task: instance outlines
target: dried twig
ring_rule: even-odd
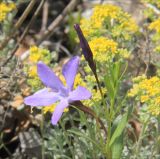
[[[144,6],[151,9],[158,15],[160,15],[160,10],[156,7],[153,5],[149,3],[144,3]]]
[[[26,35],[29,29],[33,23],[40,11],[45,1],[46,0],[41,0],[41,2],[38,7],[33,16],[28,25],[25,29],[23,33],[15,47],[12,51],[9,57],[10,58],[7,58],[1,66],[4,66],[11,60],[19,46],[21,42],[22,42]]]
[[[59,16],[58,14],[58,17],[48,26],[47,30],[44,31],[40,36],[41,37],[37,37],[37,45],[38,45],[45,39],[49,38],[53,33],[55,28],[61,23],[65,16],[75,8],[77,3],[78,3],[79,0],[71,0],[71,1],[62,12]]]
[[[45,31],[47,27],[48,17],[49,5],[48,0],[44,3],[43,8],[42,21],[41,32],[44,32]]]
[[[23,13],[21,17],[19,19],[15,25],[15,29],[19,28],[22,24],[30,12],[34,6],[36,2],[36,0],[31,0],[31,1],[24,12]]]
[[[104,2],[104,0],[100,0],[100,2],[98,3],[103,4]]]
[[[61,44],[59,45],[61,46],[59,46],[61,50],[65,53],[67,53],[65,54],[69,57],[72,57],[71,53],[69,51],[66,47]]]

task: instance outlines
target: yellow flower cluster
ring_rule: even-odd
[[[85,76],[85,81],[83,80],[81,75],[79,74],[76,76],[75,83],[76,88],[79,85],[86,87],[89,89],[90,89],[90,90],[92,94],[92,98],[88,100],[84,100],[83,103],[85,105],[90,107],[92,106],[96,106],[100,104],[102,100],[102,98],[99,90],[98,90],[92,87],[96,85],[96,80],[94,76],[95,75],[91,75],[89,74]],[[107,92],[106,88],[103,87],[102,90],[103,94],[106,94]],[[88,65],[87,67],[89,68]]]
[[[38,61],[42,61],[47,64],[49,64],[51,56],[50,58],[50,52],[48,50],[41,48],[36,47],[38,46],[33,46],[31,47],[30,48],[29,62],[30,64],[28,73],[29,77],[33,77],[37,76],[37,67],[36,65]]]
[[[37,90],[41,85],[41,83],[37,74],[37,63],[38,61],[42,61],[46,64],[50,64],[49,63],[51,59],[51,55],[49,51],[45,49],[41,48],[39,48],[36,46],[32,46],[31,48],[30,46],[29,54],[30,52],[29,57],[26,65],[26,69],[25,67],[28,76],[28,80],[27,80],[29,85],[35,90]]]
[[[87,37],[88,38],[93,35],[94,37],[94,33],[95,35],[97,30],[93,27],[95,26],[92,26],[92,23],[90,19],[81,19],[81,21],[80,21],[83,32],[86,38]]]
[[[129,51],[128,53],[127,49],[120,49],[118,48],[118,44],[114,41],[105,37],[96,37],[94,38],[89,41],[89,45],[93,53],[93,57],[96,62],[101,62],[99,63],[107,62],[113,59],[116,55],[123,58],[128,58],[129,56]],[[82,57],[82,60],[84,60],[84,57]],[[88,72],[90,72],[89,70]]]
[[[83,104],[90,107],[93,106],[99,106],[102,101],[102,97],[100,91],[96,89],[94,89],[90,92],[92,92],[92,99],[91,100],[87,100],[83,101]],[[106,88],[102,88],[102,93],[104,94],[108,93],[107,92]]]
[[[158,19],[157,19],[151,23],[150,24],[148,28],[151,30],[154,30],[155,32],[152,36],[152,40],[155,45],[155,48],[153,50],[154,52],[159,53],[160,53],[160,44],[159,46],[160,38],[160,18]]]
[[[51,59],[49,50],[41,48],[36,47],[38,46],[33,46],[31,47],[30,48],[30,52],[29,61],[33,63],[36,63],[41,60],[45,63],[48,64],[50,61],[50,57]]]
[[[113,60],[114,57],[117,60],[122,60],[128,58],[130,54],[127,48],[128,48],[129,45],[127,45],[126,40],[130,41],[132,37],[132,34],[138,31],[138,27],[135,22],[128,13],[124,12],[120,7],[114,5],[108,4],[104,4],[106,5],[98,5],[93,8],[93,13],[89,19],[85,19],[85,18],[81,20],[81,26],[82,30],[88,41],[94,57],[94,60],[101,65],[108,64],[105,62],[109,62]]]
[[[78,85],[82,85],[81,86],[89,88],[93,86],[92,84],[93,82],[95,86],[96,81],[94,76],[93,75],[89,75],[85,76],[85,81],[83,80],[81,75],[80,74],[76,74],[78,75],[76,76],[74,86],[77,87]],[[86,100],[83,101],[83,104],[90,107],[91,106],[98,106],[95,104],[97,104],[101,103],[102,99],[101,95],[99,90],[95,89],[92,89],[90,90],[92,94],[92,99]],[[104,93],[105,95],[107,91],[106,88],[102,88],[103,95]]]
[[[134,84],[132,89],[129,91],[128,96],[132,97],[136,96],[138,98],[135,98],[139,100],[143,103],[146,103],[148,106],[148,111],[153,115],[160,115],[160,78],[156,76],[152,77],[149,79],[148,80],[145,76],[141,76],[133,80]]]
[[[138,30],[138,26],[136,25],[135,20],[130,17],[132,16],[125,12],[122,14],[121,12],[119,19],[118,17],[120,24],[120,25],[123,29],[132,33],[137,31]]]
[[[36,65],[33,65],[29,67],[28,74],[29,77],[36,77],[37,75],[37,69]]]
[[[158,19],[156,20],[149,25],[149,29],[151,30],[155,30],[156,32],[160,33],[160,19]]]
[[[120,7],[112,5],[106,4],[108,5],[101,5],[95,6],[94,10],[93,8],[93,13],[91,17],[88,19],[82,19],[81,23],[82,29],[86,37],[89,38],[96,35],[102,35],[108,31],[109,31],[112,36],[116,36],[116,34],[114,35],[112,35],[112,31],[114,32],[118,29],[120,30],[119,34],[117,36],[121,35],[123,33],[128,35],[133,33],[137,31],[138,29],[138,28],[135,22],[128,13],[124,12]]]
[[[118,17],[118,13],[122,10],[118,7],[113,5],[98,5],[94,8],[93,13],[93,14],[91,18],[91,22],[94,26],[94,28],[100,28],[102,27],[104,22],[107,17],[109,17],[111,19],[117,19]]]
[[[9,3],[9,4],[2,2],[0,2],[0,22],[1,22],[6,18],[7,14],[16,8],[15,4],[13,3]]]
[[[94,58],[98,61],[100,62],[104,61],[108,61],[108,59],[109,59],[116,53],[117,47],[118,44],[112,40],[110,40],[104,37],[99,37],[97,38],[93,38],[90,42],[89,40],[89,44],[93,53]]]
[[[74,84],[74,88],[75,88],[79,85],[85,87],[86,87],[86,83],[83,79],[80,73],[78,73],[75,78]]]
[[[59,103],[56,103],[52,104],[53,105],[43,107],[42,109],[45,115],[47,112],[53,113],[55,109],[58,104]],[[66,108],[65,107],[64,112],[68,112],[68,110],[70,109]]]
[[[40,50],[37,46],[34,46],[30,47],[30,53],[29,60],[34,63],[35,63],[39,61],[41,55],[39,54],[39,50]]]

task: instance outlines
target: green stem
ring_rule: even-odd
[[[12,155],[10,151],[9,151],[5,144],[2,140],[3,136],[3,133],[1,133],[0,136],[0,148],[2,148],[2,146],[11,158]]]
[[[67,131],[66,130],[64,125],[63,122],[60,121],[60,124],[62,129],[64,133],[65,140],[66,140],[69,146],[69,149],[71,153],[72,157],[72,159],[75,159],[75,155],[76,156],[73,149],[72,148],[71,141],[70,141],[68,136],[69,136]],[[73,120],[71,123],[72,127],[73,125]],[[72,120],[70,117],[70,122]],[[69,114],[69,116],[70,116],[70,115]]]
[[[157,140],[159,138],[160,134],[160,117],[157,117],[158,123],[158,127],[157,136]],[[160,154],[160,143],[156,144],[158,145],[157,148],[157,153]],[[160,142],[159,140],[156,142]]]
[[[111,137],[111,121],[108,121],[108,130],[107,139],[106,146],[107,158],[112,159],[112,154],[111,149],[109,145]]]
[[[12,156],[11,152],[10,152],[4,143],[2,143],[2,145],[3,147],[10,157]]]
[[[137,159],[140,159],[138,157],[141,146],[143,138],[143,134],[144,134],[149,120],[150,118],[149,116],[148,118],[144,124],[143,123],[142,129],[140,133],[140,135],[136,145],[135,156]]]
[[[116,110],[115,114],[119,113],[123,105],[126,100],[127,96],[127,93],[125,96],[117,107]]]

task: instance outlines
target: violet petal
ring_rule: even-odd
[[[24,103],[27,105],[34,106],[47,106],[52,104],[59,100],[59,96],[55,93],[53,92],[49,92],[48,89],[44,88],[46,89],[43,89],[30,96],[29,96],[24,99]]]
[[[57,124],[61,117],[65,108],[68,106],[68,101],[63,99],[62,99],[58,105],[56,107],[52,115],[52,117],[51,121],[53,125],[57,125]]]
[[[70,102],[74,101],[81,100],[89,99],[91,96],[90,90],[89,92],[86,88],[85,88],[81,86],[78,86],[74,91],[70,92],[69,96],[69,100]]]
[[[60,90],[64,87],[61,81],[55,74],[48,66],[41,62],[38,62],[37,67],[38,75],[45,86],[49,87],[50,88],[51,88],[56,91]]]
[[[80,57],[76,56],[72,58],[63,66],[62,73],[65,78],[67,85],[70,91],[71,90],[72,90],[75,78],[75,77],[77,73],[79,62],[79,58]]]

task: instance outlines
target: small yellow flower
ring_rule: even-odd
[[[147,104],[148,108],[148,112],[155,116],[160,115],[160,78],[156,76],[152,77],[149,80],[144,74],[143,76],[139,76],[133,80],[134,84],[133,83],[133,87],[130,91],[128,96],[132,96],[132,97],[136,96],[136,100],[140,100],[143,103]]]
[[[50,59],[50,52],[48,50],[41,48],[40,48],[36,46],[32,46],[31,48],[30,46],[30,52],[29,61],[32,63],[36,63],[41,60],[42,61],[44,61],[47,65],[49,63]],[[49,56],[49,60],[48,58]]]
[[[59,71],[58,76],[64,85],[66,86],[66,81],[63,75],[62,74],[61,75]]]
[[[105,19],[108,17],[111,19],[116,19],[117,16],[121,9],[117,6],[111,5],[97,5],[93,10],[93,14],[91,18],[91,21],[93,25],[93,27],[98,28],[102,27],[103,24]]]
[[[149,98],[149,96],[147,95],[142,95],[140,100],[141,100],[142,103],[146,102]]]
[[[29,51],[30,55],[29,53],[29,59],[28,57],[29,63],[28,60],[24,68],[24,69],[28,76],[27,83],[31,86],[33,90],[36,90],[40,88],[41,86],[41,82],[38,77],[37,72],[37,63],[38,61],[42,61],[46,64],[49,64],[51,59],[51,55],[49,51],[49,50],[37,47],[38,46],[31,46]]]
[[[158,19],[156,20],[149,25],[149,29],[152,30],[154,30],[158,32],[159,34],[160,32],[160,19]]]
[[[83,27],[83,32],[85,36],[86,37],[87,37],[94,33],[95,31],[95,30],[91,25],[91,21],[88,19],[84,19],[86,18],[83,19],[80,21],[81,25],[82,29]]]
[[[130,89],[130,92],[129,90],[128,95],[129,97],[133,97],[139,93],[139,85],[138,84],[134,84],[132,89]]]
[[[160,96],[155,99],[155,103],[156,105],[160,105]]]
[[[124,37],[128,41],[131,37],[130,33],[131,34],[137,31],[138,29],[138,27],[135,22],[128,13],[124,12],[120,7],[114,5],[106,4],[104,5],[98,5],[93,8],[93,13],[89,19],[82,19],[81,22],[81,26],[85,36],[88,38],[90,38],[94,37],[98,35],[105,35],[103,34],[107,32],[105,31],[109,31],[111,35],[117,37],[117,36],[121,36],[122,33]]]
[[[118,49],[117,52],[120,56],[121,57],[125,59],[128,59],[130,55],[130,54],[127,49]]]
[[[74,85],[75,89],[78,85],[85,87],[86,87],[86,84],[83,79],[80,73],[78,73],[75,78]]]
[[[91,83],[96,83],[96,80],[94,75],[88,75],[87,74],[86,79],[88,82],[88,83],[93,82]]]
[[[34,45],[35,46],[30,47],[30,52],[33,53],[37,53],[39,49],[38,47]]]
[[[0,4],[0,21],[1,23],[4,19],[5,20],[6,17],[8,13],[15,9],[16,7],[14,3],[9,3],[9,4],[2,2]]]
[[[30,61],[35,63],[39,61],[41,59],[41,55],[37,53],[38,54],[35,54],[31,55],[29,59],[30,59]]]
[[[30,62],[36,63],[37,62],[40,60],[41,56],[39,53],[39,50],[37,46],[32,46],[30,49],[30,54],[29,58]]]
[[[132,81],[135,83],[139,82],[147,78],[145,74],[144,74],[140,76],[138,76],[133,78]]]
[[[116,52],[117,48],[117,46],[118,44],[112,40],[108,39],[104,37],[97,37],[99,38],[95,38],[90,41],[89,40],[89,44],[93,53],[93,56],[95,60],[100,61],[107,61],[113,57]]]
[[[159,53],[160,53],[160,46],[156,46],[158,47],[155,47],[154,52]]]
[[[53,113],[57,105],[57,103],[55,103],[49,106],[46,106],[42,108],[45,115],[47,112]],[[68,112],[68,110],[70,109],[66,108],[65,107],[64,112]]]
[[[160,114],[160,105],[149,105],[148,108],[148,112],[149,112],[154,116],[159,116]]]
[[[92,92],[92,100],[87,100],[83,101],[83,104],[90,107],[93,106],[98,106],[95,104],[97,104],[101,103],[102,99],[102,98],[101,94],[99,90],[94,89],[90,92]],[[102,93],[104,94],[108,93],[107,92],[106,88],[102,88]]]
[[[35,64],[33,67],[32,65],[29,69],[28,73],[29,77],[33,77],[37,76],[37,68]]]

